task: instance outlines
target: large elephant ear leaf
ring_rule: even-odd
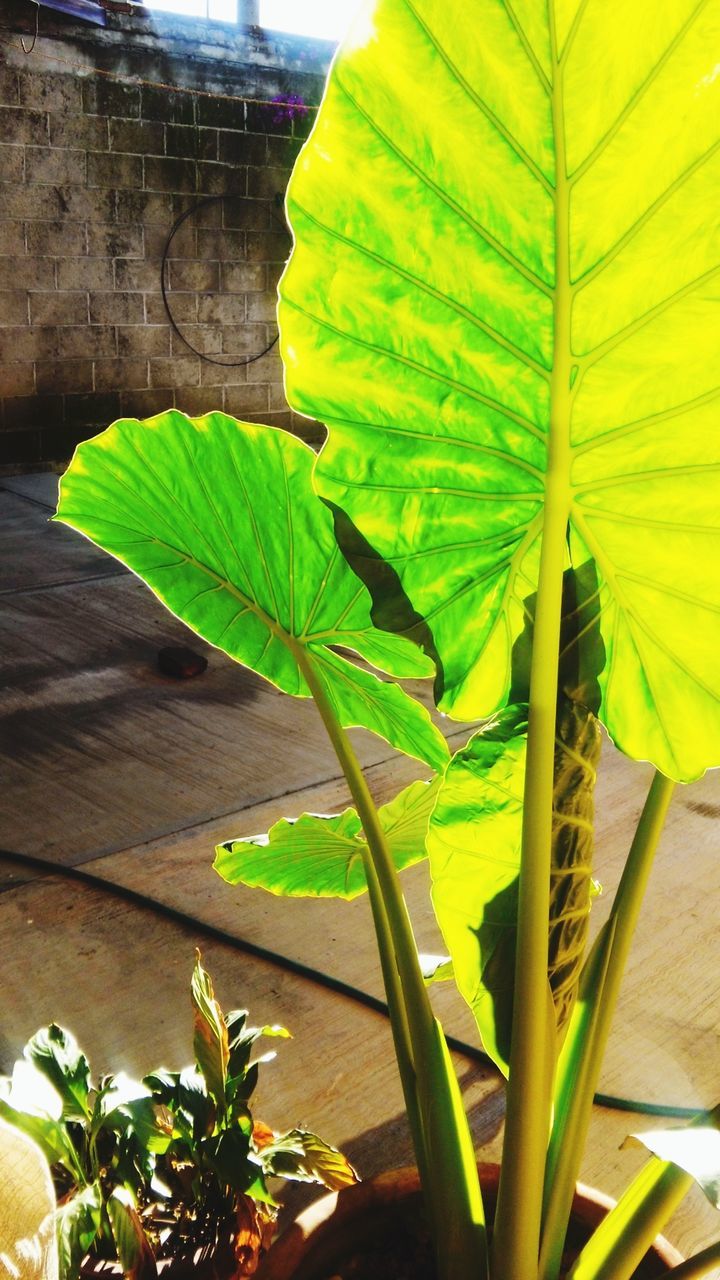
[[[311,897],[335,897],[351,900],[367,890],[365,867],[366,844],[357,812],[352,808],[333,815],[302,814],[297,820],[280,819],[266,834],[229,841],[216,847],[215,870],[229,883],[261,888],[281,896]],[[437,778],[433,783],[415,782],[398,794],[390,803],[379,808],[378,814],[396,869],[401,870],[426,858],[425,842],[429,820],[439,785]]]
[[[596,565],[599,630],[579,628],[578,643],[601,642],[600,716],[620,748],[685,781],[720,763],[720,473],[717,189],[720,178],[720,8],[701,0],[641,1],[616,22],[601,4],[578,0],[473,0],[378,0],[367,6],[333,66],[324,102],[290,184],[287,204],[296,244],[281,286],[281,340],[290,402],[330,427],[316,472],[318,491],[342,513],[343,547],[372,590],[377,624],[418,637],[438,659],[438,699],[443,710],[468,720],[488,716],[509,699],[512,648],[524,625],[522,601],[537,590],[540,540],[551,521],[556,546],[568,531],[568,563]]]
[[[122,420],[79,447],[63,480],[57,518],[79,530],[135,571],[172,611],[199,634],[291,695],[310,696],[301,667],[309,663],[344,726],[365,726],[401,750],[441,769],[448,756],[446,744],[423,707],[396,684],[382,681],[331,650],[330,646],[345,646],[399,676],[427,675],[432,666],[418,649],[402,637],[378,637],[370,618],[370,596],[338,552],[331,514],[312,492],[313,451],[293,436],[273,428],[244,423],[217,412],[195,420],[173,410],[146,421]]]
[[[427,837],[435,911],[452,959],[456,984],[475,1015],[483,1046],[504,1073],[508,1072],[513,1006],[524,779],[527,741],[527,705],[512,705],[452,759],[441,782]],[[554,779],[551,890],[548,948],[548,978],[559,1037],[566,1029],[577,991],[587,935],[592,888],[593,792],[599,748],[597,721],[586,710],[563,698],[558,713]]]

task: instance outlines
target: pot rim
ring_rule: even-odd
[[[304,1209],[274,1243],[257,1270],[255,1280],[290,1280],[300,1265],[320,1243],[343,1231],[354,1220],[376,1208],[394,1204],[420,1191],[419,1173],[414,1166],[406,1166],[395,1170],[384,1171],[353,1186],[327,1193]],[[576,1217],[593,1230],[616,1203],[613,1198],[584,1183],[577,1183],[573,1208]],[[671,1269],[683,1261],[682,1255],[665,1237],[658,1235],[651,1247],[660,1264],[658,1272]],[[478,1170],[483,1188],[492,1198],[498,1187],[500,1169],[498,1165],[478,1162]]]

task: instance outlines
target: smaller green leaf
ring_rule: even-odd
[[[255,1086],[258,1072],[253,1070],[253,1079],[250,1083],[250,1073],[253,1069],[249,1067],[252,1050],[256,1042],[263,1037],[278,1038],[292,1038],[290,1032],[284,1027],[277,1025],[271,1025],[259,1028],[245,1025],[246,1013],[242,1010],[242,1020],[227,1019],[229,1044],[228,1079],[226,1090],[228,1097],[242,1096],[247,1099]],[[240,1030],[234,1032],[236,1025]],[[244,1081],[246,1086],[240,1088]]]
[[[172,1113],[166,1106],[158,1105],[151,1095],[126,1102],[110,1115],[109,1120],[118,1131],[134,1138],[142,1148],[153,1154],[161,1154],[165,1152],[172,1138],[174,1126]]]
[[[149,1091],[153,1099],[156,1103],[168,1106],[176,1105],[178,1100],[178,1091],[182,1073],[176,1072],[171,1072],[164,1068],[159,1068],[144,1077],[142,1083]]]
[[[248,1035],[252,1033],[254,1040],[264,1037],[290,1039],[292,1035],[286,1028],[279,1024],[267,1024],[260,1028],[252,1028],[248,1030]]]
[[[229,883],[258,887],[282,896],[355,898],[368,889],[363,860],[367,847],[356,810],[348,809],[338,815],[304,814],[296,820],[281,819],[264,835],[243,838],[217,845],[214,869]],[[397,869],[401,871],[426,857],[425,838],[440,779],[429,782],[414,782],[378,811]]]
[[[241,1009],[230,1011],[225,1017],[230,1049],[232,1050],[233,1045],[237,1039],[242,1033],[247,1021],[248,1015],[248,1010]]]
[[[450,753],[445,739],[422,704],[416,701],[400,686],[390,681],[384,681],[375,674],[351,663],[339,654],[327,649],[313,653],[316,671],[341,726],[365,728],[383,738],[399,751],[425,763],[437,771],[442,771],[449,759]]]
[[[115,1188],[107,1203],[107,1210],[118,1258],[123,1270],[126,1280],[153,1280],[157,1275],[157,1268],[154,1254],[143,1229],[141,1221],[129,1193],[124,1188]]]
[[[698,1184],[710,1202],[716,1209],[720,1209],[720,1105],[704,1117],[699,1117],[688,1126],[630,1135],[622,1146],[639,1145],[644,1147],[661,1160],[675,1165],[691,1176]]]
[[[309,697],[308,671],[313,671],[344,727],[362,726],[433,768],[442,768],[450,755],[445,740],[424,706],[392,682],[384,682],[334,651],[341,647],[382,666],[390,675],[431,675],[433,665],[408,638],[377,632],[370,618],[370,595],[341,555],[333,531],[333,516],[315,493],[311,477],[316,453],[296,437],[271,427],[239,422],[219,412],[194,420],[173,410],[146,421],[124,420],[80,445],[62,482],[58,518],[83,533],[133,570],[179,618],[210,642],[293,696]]]
[[[223,1014],[215,998],[211,979],[202,967],[198,951],[191,982],[191,997],[195,1012],[194,1023],[194,1049],[198,1065],[205,1079],[208,1092],[214,1099],[220,1109],[224,1110],[226,1106],[225,1092],[229,1057],[228,1032]]]
[[[298,1129],[294,1129],[285,1134],[274,1138],[273,1142],[264,1147],[260,1154],[268,1174],[296,1181],[320,1183],[330,1190],[338,1190],[359,1182],[358,1175],[347,1159],[341,1152],[327,1144],[315,1134]]]
[[[96,1181],[76,1194],[59,1206],[56,1215],[56,1227],[58,1246],[59,1280],[79,1280],[81,1262],[91,1248],[100,1230],[102,1209],[102,1191],[100,1183]]]
[[[233,1118],[246,1111],[249,1100],[257,1086],[259,1073],[259,1064],[256,1060],[253,1064],[236,1076],[228,1077],[227,1093],[230,1100],[230,1110]]]
[[[254,1201],[264,1205],[271,1210],[277,1210],[280,1206],[268,1189],[262,1169],[258,1166],[256,1169],[254,1178],[248,1185],[244,1194],[249,1197]]]
[[[25,1057],[36,1065],[47,1077],[61,1096],[63,1103],[63,1113],[66,1119],[84,1121],[89,1115],[88,1097],[91,1087],[89,1063],[71,1033],[53,1023],[45,1029],[39,1030],[28,1043],[24,1051]]]

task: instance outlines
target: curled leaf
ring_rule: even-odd
[[[303,1130],[294,1129],[285,1134],[276,1136],[273,1142],[262,1150],[263,1162],[268,1174],[278,1175],[291,1180],[313,1182],[319,1182],[331,1190],[339,1190],[359,1181],[358,1175],[344,1155],[314,1134]]]
[[[661,1160],[675,1164],[693,1178],[716,1209],[720,1209],[720,1106],[704,1117],[700,1117],[688,1126],[630,1135],[623,1145],[641,1145]]]
[[[208,1092],[222,1111],[226,1107],[225,1091],[229,1058],[229,1049],[227,1027],[222,1011],[214,996],[212,981],[201,965],[200,956],[198,951],[191,983],[191,996],[194,1009],[194,1048],[197,1062],[206,1083]]]

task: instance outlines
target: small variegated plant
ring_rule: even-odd
[[[172,611],[212,643],[295,697],[314,697],[356,806],[328,819],[307,815],[219,848],[216,867],[227,880],[296,895],[369,896],[407,1108],[442,1280],[557,1280],[572,1197],[620,979],[673,787],[720,765],[720,433],[717,428],[719,355],[720,3],[716,0],[644,0],[613,7],[591,0],[367,0],[331,70],[324,101],[290,183],[287,208],[296,243],[280,288],[281,346],[291,406],[328,425],[320,455],[286,433],[213,414],[194,420],[172,411],[146,422],[122,421],[80,447],[62,484],[59,516],[136,571]],[[456,982],[475,1014],[482,1042],[508,1080],[502,1175],[490,1248],[470,1134],[442,1030],[432,1011],[397,873],[425,856]],[[718,1140],[715,1112],[679,1135],[652,1137],[653,1158],[581,1253],[572,1280],[627,1280],[695,1174],[717,1200]],[[611,913],[588,953],[594,786],[601,723],[624,754],[657,767]],[[345,730],[361,725],[427,766],[427,778],[376,809]],[[454,757],[420,704],[367,666],[396,677],[434,675],[435,703],[446,715],[483,725]],[[696,1276],[720,1261],[720,1245],[691,1265]]]
[[[160,1067],[138,1082],[120,1073],[92,1081],[89,1063],[72,1034],[54,1023],[38,1031],[27,1044],[10,1077],[0,1078],[0,1117],[33,1138],[50,1163],[57,1198],[56,1225],[60,1280],[75,1280],[94,1271],[94,1260],[116,1260],[129,1280],[151,1280],[160,1260],[191,1261],[194,1274],[237,1280],[253,1274],[272,1237],[278,1207],[269,1179],[316,1182],[333,1190],[352,1184],[357,1177],[345,1157],[312,1133],[296,1128],[280,1135],[253,1118],[249,1105],[261,1064],[274,1058],[274,1052],[253,1056],[261,1038],[290,1036],[282,1026],[250,1027],[245,1009],[223,1014],[198,954],[191,982],[195,1064],[178,1073]]]

